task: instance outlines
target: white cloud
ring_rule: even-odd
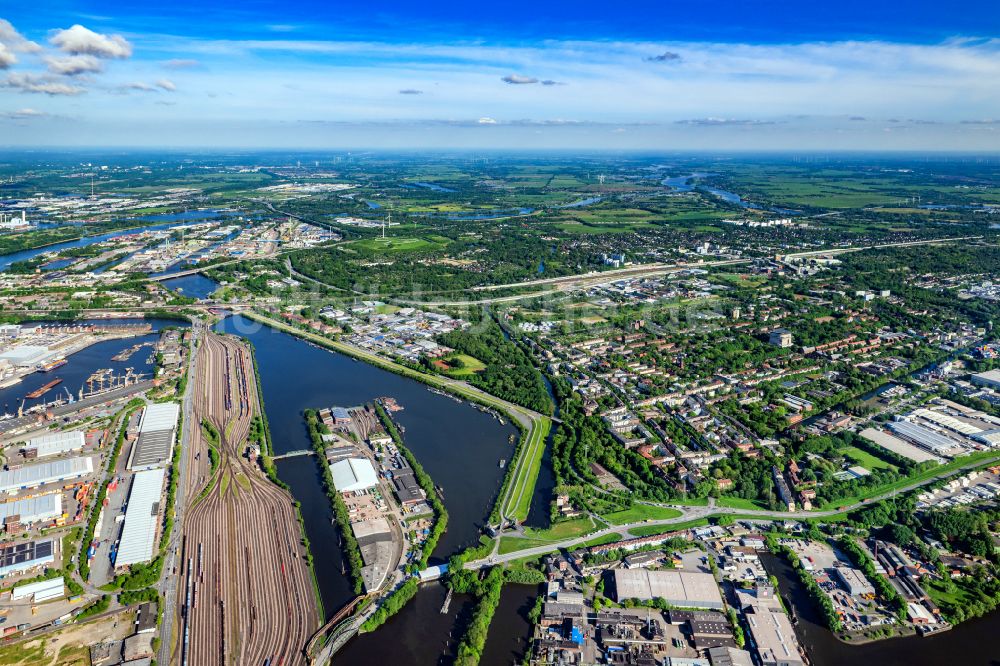
[[[122,35],[107,35],[94,32],[81,25],[77,24],[68,29],[56,31],[50,38],[50,42],[64,52],[77,55],[82,54],[95,56],[100,58],[119,59],[129,58],[132,54],[132,46]]]
[[[481,117],[477,122],[478,124],[483,125],[494,125],[498,123],[498,121],[490,117]]]
[[[136,81],[135,82],[131,82],[120,85],[117,89],[122,92],[134,91],[147,92],[156,92],[157,88],[150,84],[142,82]]]
[[[36,53],[41,51],[41,47],[36,43],[25,38],[16,30],[10,22],[4,19],[0,19],[0,44],[6,47],[8,51],[12,52],[27,53]]]
[[[171,92],[176,91],[176,86],[172,81],[165,79],[160,79],[153,84],[140,81],[129,82],[118,86],[116,90],[121,93],[126,93],[131,91],[146,92],[155,92],[166,91]]]
[[[87,73],[97,73],[103,71],[103,63],[96,57],[89,55],[70,55],[66,56],[48,56],[44,58],[50,72],[54,74],[72,76]]]
[[[533,77],[516,74],[513,74],[502,77],[502,81],[509,84],[518,85],[525,85],[539,83],[538,79]]]
[[[4,44],[0,42],[0,69],[7,69],[16,63],[18,60],[15,54]]]
[[[15,111],[0,113],[0,117],[16,120],[25,120],[44,117],[48,116],[50,114],[31,108],[23,108]]]
[[[85,92],[85,88],[62,82],[50,76],[39,76],[22,73],[13,73],[8,75],[6,79],[0,82],[0,87],[12,88],[28,93],[46,94],[52,96],[72,96],[81,94]]]

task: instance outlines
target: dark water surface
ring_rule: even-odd
[[[197,223],[234,213],[227,211],[206,210],[202,211],[188,211],[184,213],[162,214],[137,218],[137,222],[152,222],[146,226],[139,226],[135,228],[115,231],[95,235],[85,236],[75,240],[65,241],[42,247],[14,252],[0,256],[0,271],[6,271],[12,263],[29,260],[41,254],[73,248],[89,246],[109,239],[131,234],[135,234],[147,231],[168,229],[176,226]]]
[[[308,343],[300,339],[240,317],[230,317],[219,325],[221,331],[242,335],[253,343],[261,375],[265,408],[276,454],[310,448],[302,414],[305,408],[360,405],[382,396],[394,397],[404,409],[393,416],[405,428],[404,441],[444,493],[444,503],[449,513],[449,525],[434,554],[442,560],[478,541],[481,529],[498,492],[504,471],[497,464],[501,458],[510,459],[513,448],[508,439],[518,431],[465,403],[434,393],[420,383]],[[291,486],[293,495],[302,503],[303,514],[317,567],[317,574],[327,614],[331,615],[353,597],[343,573],[337,533],[313,458],[294,458],[278,461],[279,476]]]
[[[177,278],[174,278],[162,281],[161,284],[167,288],[178,291],[182,296],[196,298],[200,300],[208,298],[219,286],[217,282],[201,274],[193,274]]]
[[[537,585],[507,584],[502,591],[500,601],[490,626],[480,666],[509,666],[520,663],[528,647],[532,628],[527,616],[533,606],[540,591]]]

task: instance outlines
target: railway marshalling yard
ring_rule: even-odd
[[[212,333],[205,335],[195,375],[194,413],[198,423],[209,422],[218,433],[218,462],[213,473],[210,463],[208,433],[191,423],[193,443],[187,481],[189,507],[183,529],[183,547],[178,569],[175,644],[171,662],[185,665],[306,664],[303,648],[320,624],[318,605],[291,496],[268,479],[246,455],[252,421],[260,410],[252,359],[246,343]]]

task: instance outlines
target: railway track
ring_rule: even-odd
[[[184,528],[185,555],[180,579],[190,582],[178,590],[181,645],[174,662],[183,666],[264,664],[305,665],[304,646],[319,625],[318,610],[291,496],[271,482],[244,455],[252,420],[259,404],[249,349],[244,342],[210,333],[205,337],[197,375],[195,414],[198,420],[205,419],[219,431],[219,465],[205,497],[189,510]],[[206,463],[188,475],[197,487],[188,496],[202,492],[198,479],[207,472],[207,446],[199,424],[194,440]]]

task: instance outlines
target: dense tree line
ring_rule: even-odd
[[[486,367],[483,371],[473,374],[468,378],[469,382],[496,396],[542,413],[550,414],[553,407],[540,372],[535,368],[530,359],[515,343],[505,337],[499,325],[492,321],[484,321],[474,331],[466,330],[448,332],[439,336],[439,342],[459,352],[476,358],[485,363]]]
[[[597,462],[621,480],[637,497],[659,501],[665,501],[676,498],[678,494],[670,482],[651,464],[634,450],[624,448],[610,433],[606,425],[599,417],[586,415],[581,398],[574,393],[568,381],[561,377],[553,377],[552,382],[553,391],[559,403],[561,422],[553,436],[552,463],[557,485],[573,485],[580,479],[593,485],[598,482],[590,467],[590,462]]]
[[[410,577],[403,584],[388,596],[376,610],[374,614],[365,621],[360,628],[362,633],[373,631],[383,624],[391,617],[400,611],[416,594],[419,584],[419,579],[415,577]]]
[[[376,404],[375,407],[380,420],[397,447],[414,471],[415,478],[424,492],[434,512],[434,521],[430,532],[423,543],[419,562],[412,564],[411,568],[425,568],[440,538],[447,529],[448,519],[448,514],[434,487],[433,481],[416,458],[403,443],[401,436],[392,420],[380,404]]]

